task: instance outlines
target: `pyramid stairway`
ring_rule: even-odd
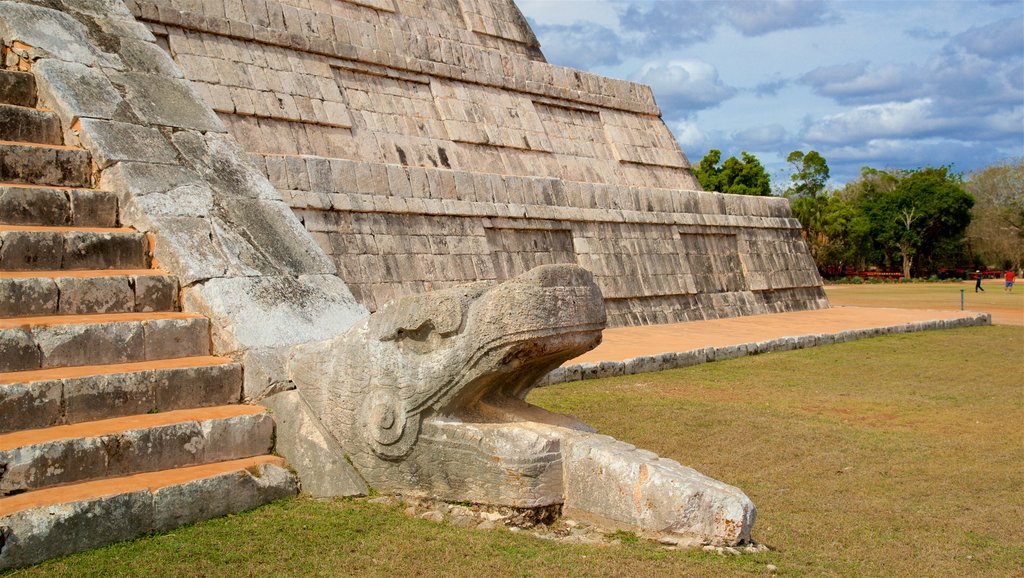
[[[180,311],[177,279],[151,266],[151,237],[118,224],[117,196],[93,189],[94,170],[88,151],[64,145],[59,118],[36,108],[34,79],[30,73],[0,70],[0,570],[30,564],[47,558],[246,509],[296,492],[296,482],[278,457],[269,455],[274,443],[274,422],[262,407],[241,404],[242,367],[233,360],[211,356],[208,319]]]

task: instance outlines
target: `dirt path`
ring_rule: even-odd
[[[841,332],[847,330],[880,327],[920,321],[957,318],[964,314],[959,311],[946,311],[909,309],[853,307],[838,306],[826,310],[785,313],[649,326],[612,328],[605,330],[603,343],[595,349],[566,363],[570,365],[581,362],[620,361],[635,357],[671,352],[679,352],[706,347],[715,347],[763,341],[782,337]]]

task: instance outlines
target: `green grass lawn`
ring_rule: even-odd
[[[524,532],[467,530],[405,517],[400,509],[354,501],[285,500],[253,511],[57,560],[13,573],[19,576],[563,576],[768,576],[768,563],[787,576],[1016,576],[1024,571],[1024,328],[997,326],[889,336],[838,345],[724,361],[667,372],[560,385],[535,391],[529,400],[547,408],[576,415],[606,433],[677,460],[745,490],[759,508],[753,537],[773,549],[770,553],[733,556],[667,550],[647,541],[602,547],[563,544],[534,538]]]

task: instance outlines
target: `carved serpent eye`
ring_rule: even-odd
[[[403,400],[388,391],[377,390],[368,396],[364,402],[359,420],[364,438],[374,453],[381,457],[394,459],[404,457],[414,444],[418,435],[420,418],[418,415],[409,413]]]

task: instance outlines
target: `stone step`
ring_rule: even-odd
[[[0,70],[0,103],[28,107],[32,107],[36,106],[36,92],[34,76],[31,73],[5,70]]]
[[[102,480],[34,491],[0,499],[0,527],[5,528],[4,539],[0,544],[0,571],[36,563],[47,559],[97,547],[151,533],[170,530],[179,526],[249,509],[297,493],[297,483],[293,475],[284,469],[282,458],[270,456],[259,457]]]
[[[269,454],[273,446],[274,426],[272,418],[262,407],[249,405],[226,405],[128,416],[74,424],[0,434],[0,464],[6,465],[0,474],[0,497],[65,484],[204,464]]]
[[[108,269],[143,269],[149,266],[149,244],[145,234],[129,228],[75,227],[52,227],[17,225],[0,225],[0,271]]]
[[[175,312],[150,312],[146,313],[132,313],[4,318],[0,319],[0,372],[26,371],[49,368],[121,363],[208,355],[210,350],[209,320],[198,314]]]
[[[76,226],[97,227],[115,227],[118,219],[118,204],[116,195],[105,191],[48,186],[0,183],[0,225]]]
[[[42,111],[27,107],[0,103],[0,140],[55,145],[62,145],[64,141],[59,119],[54,113]]]
[[[140,312],[175,311],[178,307],[178,286],[176,278],[154,268],[130,270],[19,271],[0,271],[0,317],[15,317]]]
[[[78,423],[121,416],[237,403],[241,400],[242,366],[227,358],[204,356],[108,365],[83,366],[5,373],[0,373],[0,423],[0,433]]]
[[[0,141],[0,182],[87,188],[92,187],[92,164],[90,154],[85,150],[74,147],[16,142]]]

